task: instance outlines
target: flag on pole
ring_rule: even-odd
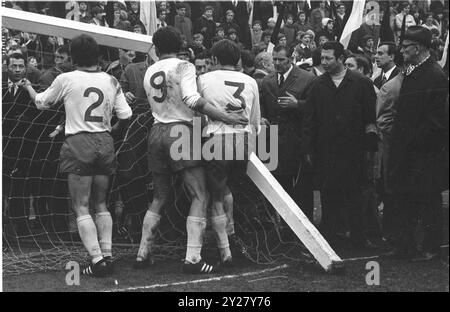
[[[278,36],[280,32],[281,25],[283,18],[284,5],[280,6],[280,11],[278,14],[277,20],[272,34],[271,37],[270,41],[268,45],[267,52],[271,54],[272,54],[273,50],[273,49],[277,43],[278,39]]]
[[[144,26],[148,35],[153,35],[157,29],[156,23],[157,17],[157,13],[155,1],[149,1],[141,0],[140,3],[140,20]]]
[[[449,34],[447,31],[447,36],[445,45],[442,57],[440,61],[439,60],[439,65],[443,68],[444,68],[447,61],[448,53],[449,38]]]
[[[344,28],[340,39],[340,43],[344,46],[345,50],[347,48],[351,38],[352,33],[360,27],[363,21],[363,17],[365,6],[365,0],[355,0],[353,4],[352,10],[348,20]]]

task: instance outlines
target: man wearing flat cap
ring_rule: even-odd
[[[446,115],[445,106],[449,90],[447,78],[442,69],[430,56],[431,33],[428,29],[418,26],[410,26],[403,39],[401,50],[405,62],[404,77],[398,100],[396,104],[396,114],[393,125],[391,153],[388,165],[388,179],[396,199],[399,216],[398,221],[399,236],[394,243],[395,249],[389,254],[392,256],[412,259],[417,261],[430,260],[438,256],[442,235],[442,199],[441,192],[448,187],[448,176],[446,170],[444,149],[448,133],[448,119]],[[422,221],[424,235],[423,250],[419,252],[414,237],[414,233],[418,220]]]

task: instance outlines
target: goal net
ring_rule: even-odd
[[[55,135],[55,129],[64,122],[64,108],[62,103],[46,111],[38,111],[32,102],[20,98],[20,88],[15,92],[7,85],[8,75],[3,71],[2,100],[2,155],[3,159],[2,182],[2,208],[3,274],[8,275],[50,270],[63,270],[67,262],[73,260],[81,262],[87,261],[87,254],[78,234],[76,219],[72,211],[67,188],[67,177],[58,172],[59,152],[64,140],[63,131]],[[143,218],[153,194],[152,176],[147,167],[147,135],[153,123],[152,116],[143,98],[141,104],[134,108],[134,115],[126,134],[115,140],[119,169],[113,180],[108,199],[108,206],[114,220],[113,239],[113,253],[115,258],[135,258],[139,245]],[[305,261],[302,245],[295,235],[285,235],[289,229],[253,182],[245,175],[231,177],[229,184],[233,197],[235,232],[232,242],[236,256],[240,255],[257,264],[270,264],[283,259]],[[38,91],[45,89],[41,79],[36,78],[37,70],[49,76],[54,69],[54,59],[58,44],[69,44],[68,40],[41,32],[36,36],[21,29],[4,28],[2,35],[4,56],[18,48],[29,60],[26,72],[27,77]],[[181,259],[184,255],[187,238],[185,225],[190,201],[180,180],[174,176],[172,187],[173,203],[163,211],[155,253],[156,260]],[[105,52],[103,71],[119,58],[118,45],[105,43],[102,48]],[[216,257],[218,251],[212,230],[208,227],[204,242],[206,256]],[[46,48],[37,52],[26,40],[32,40]],[[33,59],[37,61],[37,69],[32,69]]]

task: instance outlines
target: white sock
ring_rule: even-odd
[[[79,233],[83,243],[88,252],[92,259],[92,263],[95,264],[103,258],[101,249],[100,248],[97,236],[97,230],[94,222],[91,215],[86,215],[77,218],[77,224]]]
[[[188,237],[187,240],[186,261],[192,263],[196,263],[200,262],[201,258],[201,252],[203,241],[203,236],[206,226],[206,218],[202,218],[190,216],[188,216],[186,224]]]
[[[222,261],[226,260],[232,256],[231,251],[229,247],[229,243],[228,236],[226,229],[227,225],[227,217],[224,213],[223,215],[216,216],[211,218],[212,223],[212,227],[216,235],[217,242],[220,253],[220,254]]]
[[[155,213],[148,210],[144,218],[143,224],[141,241],[137,257],[137,260],[140,261],[146,260],[153,244],[156,235],[156,231],[160,221],[161,217],[160,215]]]
[[[112,218],[110,212],[101,212],[96,214],[96,218],[95,221],[97,228],[99,239],[99,243],[102,253],[104,257],[112,257],[112,231],[113,223]]]
[[[227,234],[230,236],[234,234],[235,234],[234,222],[233,213],[233,197],[231,192],[224,196],[224,209],[228,218],[228,222],[226,228]]]

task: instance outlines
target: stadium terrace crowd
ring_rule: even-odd
[[[350,1],[311,1],[312,9],[303,1],[231,1],[225,2],[157,1],[157,30],[180,41],[180,46],[165,53],[192,65],[199,84],[220,71],[236,71],[255,81],[257,103],[247,109],[258,109],[261,126],[278,125],[279,166],[273,174],[310,220],[314,221],[314,190],[320,191],[322,214],[319,229],[332,246],[342,241],[349,241],[354,248],[375,248],[390,246],[390,252],[385,256],[417,260],[431,260],[439,254],[442,237],[442,191],[448,189],[448,54],[444,53],[448,32],[448,1],[373,1],[380,5],[380,15],[373,19],[367,17],[353,34],[346,49],[339,42],[352,6]],[[30,89],[45,93],[60,74],[75,72],[73,41],[2,28],[3,46],[2,83],[3,131],[3,198],[16,235],[29,235],[26,196],[39,198],[35,214],[58,216],[67,214],[66,189],[55,181],[59,151],[67,126],[63,110],[40,112],[33,103],[36,97]],[[146,136],[156,129],[151,123],[167,113],[153,111],[147,96],[151,87],[144,84],[145,74],[166,59],[158,60],[151,54],[99,46],[98,69],[116,78],[132,113],[128,136],[144,127]],[[153,230],[159,223],[159,205],[154,200],[147,213],[141,209],[149,204],[146,185],[133,180],[133,174],[145,172],[143,179],[149,184],[155,165],[144,161],[132,170],[118,170],[117,185],[122,185],[111,201],[116,237],[126,233],[125,217],[132,212],[138,213],[133,226],[143,228],[141,245],[135,266],[141,269],[149,256]],[[107,14],[106,2],[78,2],[76,21],[145,34],[147,29],[140,20],[140,3],[136,1],[114,2],[112,14]],[[232,242],[234,234],[232,213],[233,197],[227,185],[219,188],[226,217],[223,221],[219,212],[214,220],[218,235],[218,243],[224,267],[231,259],[224,229]],[[193,256],[192,246],[199,218],[192,205],[188,221],[187,273],[213,273],[217,268]],[[6,5],[15,9],[62,17],[66,17],[65,2],[31,2],[5,1]],[[147,150],[140,137],[124,141],[123,125],[113,117],[115,148],[145,154]],[[52,220],[53,231],[65,232],[66,220]],[[419,224],[423,229],[423,239],[417,240],[414,233]],[[235,65],[218,47],[238,57]],[[273,16],[279,11],[283,16],[281,26]],[[107,210],[101,209],[98,218],[107,218]],[[93,265],[85,274],[102,271]],[[118,161],[126,161],[129,156],[118,153]],[[98,249],[95,262],[108,266],[109,260],[99,262]],[[192,186],[192,197],[198,196],[196,187]],[[184,183],[189,184],[189,177],[184,177]],[[201,267],[188,267],[201,262]],[[134,198],[124,204],[126,198]]]

